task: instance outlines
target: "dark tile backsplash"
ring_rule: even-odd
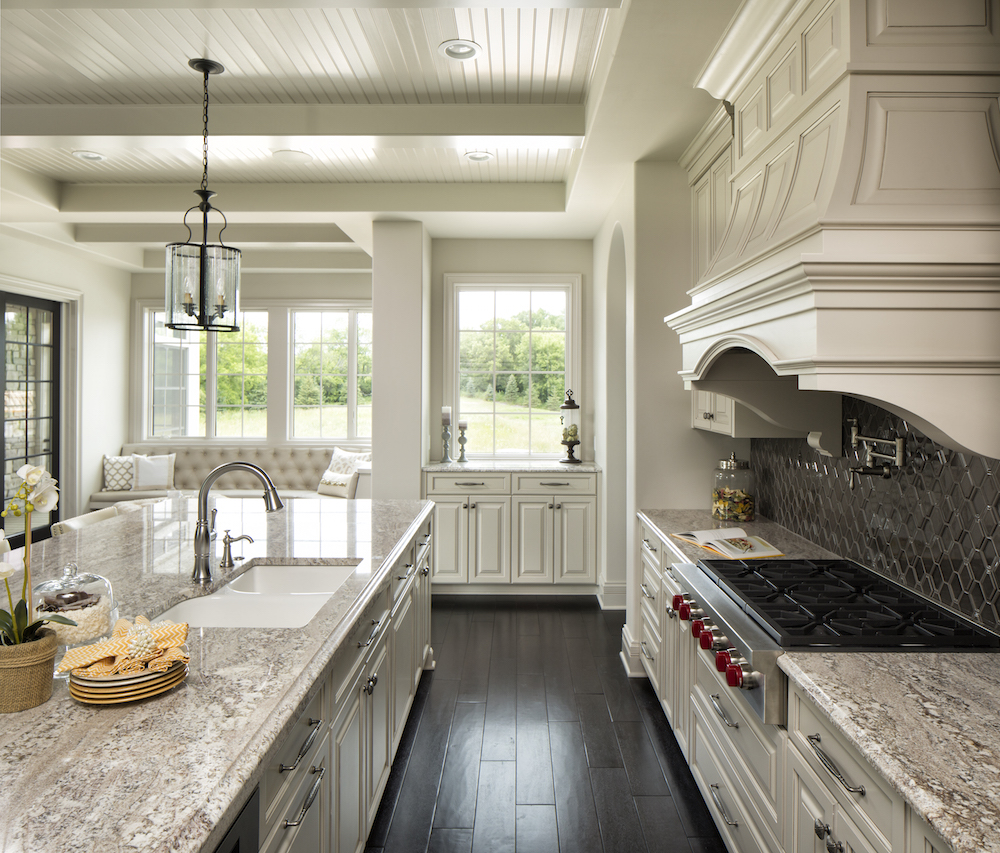
[[[861,563],[906,586],[968,616],[988,628],[1000,628],[1000,460],[956,452],[934,442],[900,418],[863,400],[844,396],[844,457],[836,459],[820,455],[801,439],[753,439],[750,464],[756,475],[757,508],[762,515],[830,550]],[[856,417],[861,435],[882,438],[906,437],[906,464],[888,480],[864,475],[851,491],[847,469],[864,463],[864,448],[851,448],[849,422]]]

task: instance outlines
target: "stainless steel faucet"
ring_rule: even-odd
[[[240,470],[252,473],[260,480],[264,487],[263,498],[267,512],[274,512],[283,508],[283,504],[271,479],[262,468],[252,463],[241,461],[235,461],[222,464],[211,471],[204,480],[198,493],[198,514],[194,537],[194,546],[195,562],[192,581],[201,584],[211,583],[212,535],[214,531],[215,512],[213,512],[210,523],[208,509],[208,495],[212,486],[218,478],[229,471]]]

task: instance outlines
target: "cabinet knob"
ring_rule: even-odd
[[[470,506],[471,509],[476,509],[477,505],[475,503],[471,503]]]
[[[561,510],[562,506],[560,502],[555,505],[555,509],[560,510]]]

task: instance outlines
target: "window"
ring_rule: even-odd
[[[446,394],[458,416],[453,419],[468,421],[466,453],[471,456],[501,456],[524,457],[561,455],[560,407],[577,374],[575,337],[578,276],[541,277],[505,282],[447,275],[451,351],[447,355]]]
[[[292,311],[294,351],[293,374],[293,435],[298,438],[371,437],[372,389],[372,315],[370,311],[346,310],[342,311]]]
[[[1,329],[6,366],[3,379],[4,421],[4,442],[2,448],[4,479],[3,507],[7,505],[22,482],[14,474],[25,464],[43,467],[59,480],[58,426],[59,422],[60,304],[16,294],[0,293],[5,323]],[[4,518],[2,524],[13,548],[23,544],[23,517],[11,514]],[[54,513],[34,512],[32,516],[32,530],[46,528],[59,517]]]
[[[251,307],[241,312],[238,333],[195,332],[167,329],[163,310],[145,306],[146,375],[143,435],[152,439],[191,437],[260,439],[365,439],[371,436],[372,352],[371,311],[355,307],[297,309],[286,306]]]

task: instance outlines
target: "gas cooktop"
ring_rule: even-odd
[[[699,561],[699,567],[782,647],[788,649],[825,648],[829,649],[928,650],[938,651],[1000,648],[1000,637],[850,560],[751,559],[747,560],[708,559]]]

